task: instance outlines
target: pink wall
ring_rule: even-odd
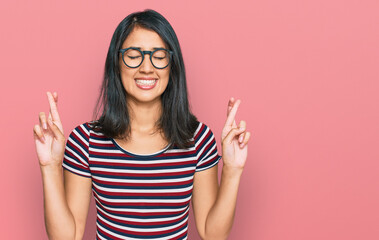
[[[151,8],[160,12],[170,21],[177,33],[183,50],[188,76],[188,83],[193,110],[201,120],[209,125],[215,133],[220,148],[220,134],[225,118],[227,100],[231,95],[243,99],[238,119],[244,119],[253,133],[249,148],[250,153],[240,188],[234,226],[229,239],[253,239],[260,240],[379,239],[379,66],[379,5],[377,0],[341,0],[301,1],[297,0],[239,1],[128,1],[35,1],[17,0],[2,3],[0,9],[0,53],[2,128],[1,148],[2,164],[0,177],[1,189],[1,239],[47,239],[44,229],[41,177],[33,143],[32,128],[38,121],[38,111],[49,111],[45,91],[57,91],[60,95],[59,107],[66,135],[77,125],[90,119],[101,80],[106,52],[113,32],[119,21],[131,12]],[[85,239],[95,239],[95,213],[92,207]],[[190,240],[198,239],[194,224],[191,218]]]

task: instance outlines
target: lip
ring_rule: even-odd
[[[148,90],[152,89],[157,85],[158,79],[156,78],[151,78],[147,77],[145,78],[135,78],[135,82],[137,87],[143,90]],[[146,86],[137,84],[137,80],[155,80],[155,81],[154,85],[144,85]]]
[[[157,78],[147,77],[142,77],[138,78],[135,78],[135,80],[157,80]]]

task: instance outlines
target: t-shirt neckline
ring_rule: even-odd
[[[171,145],[171,143],[170,142],[167,146],[160,150],[154,153],[146,154],[138,154],[130,152],[123,148],[118,144],[114,138],[111,138],[111,139],[113,143],[118,149],[124,153],[125,153],[132,156],[139,157],[151,157],[159,155],[166,151]]]

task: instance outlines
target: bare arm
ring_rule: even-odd
[[[49,239],[75,239],[75,225],[74,221],[73,216],[68,206],[66,201],[64,189],[62,169],[57,167],[55,168],[47,168],[41,168],[43,182],[44,202],[44,212],[46,232],[47,232]]]
[[[65,180],[63,180],[62,163],[65,146],[65,140],[62,126],[57,109],[56,103],[58,98],[56,93],[52,94],[47,92],[50,106],[50,112],[47,120],[44,112],[39,113],[39,124],[34,126],[34,138],[42,176],[44,197],[45,223],[47,233],[50,239],[61,239],[68,240],[81,239],[84,231],[85,221],[88,211],[89,202],[91,193],[91,179],[77,176],[71,173],[65,173]]]
[[[49,239],[62,239],[66,240],[71,239],[80,240],[83,238],[90,201],[91,195],[91,179],[74,174],[64,169],[64,182],[63,179],[62,168],[54,167],[50,168],[46,167],[41,167],[41,170],[43,182],[44,198],[45,220],[46,229]]]
[[[64,169],[64,178],[65,192],[67,203],[72,214],[74,219],[75,225],[75,240],[81,240],[84,234],[86,223],[89,207],[92,191],[92,182],[91,178],[86,178],[70,172]]]
[[[197,229],[201,238],[206,240],[217,239],[217,240],[226,239],[232,227],[233,223],[240,176],[237,172],[229,172],[227,169],[223,168],[220,187],[218,186],[217,177],[218,171],[216,166],[206,170],[195,173],[194,182],[194,186],[192,202],[193,206]]]
[[[246,123],[242,120],[238,127],[234,120],[240,101],[236,101],[232,98],[229,102],[227,113],[228,117],[222,133],[223,165],[220,187],[218,185],[217,166],[200,172],[196,172],[194,177],[193,196],[192,200],[197,229],[202,239],[209,240],[218,239],[216,240],[227,239],[233,224],[238,190],[240,179],[247,156],[247,144],[250,137],[250,133],[246,131]]]

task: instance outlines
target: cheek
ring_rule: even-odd
[[[126,92],[127,90],[127,92],[133,88],[134,84],[134,82],[133,73],[132,73],[129,71],[122,71],[121,73],[120,71],[121,82],[123,87]]]
[[[164,84],[164,88],[167,88],[167,86],[170,80],[170,76],[169,73],[165,73],[167,74],[163,75],[161,79],[162,79]]]
[[[120,76],[122,80],[122,82],[126,82],[134,79],[135,71],[136,70],[128,68],[124,66],[123,66],[120,71]]]
[[[166,71],[161,74],[161,78],[165,80],[167,83],[169,80],[170,76],[170,72],[168,71]]]

